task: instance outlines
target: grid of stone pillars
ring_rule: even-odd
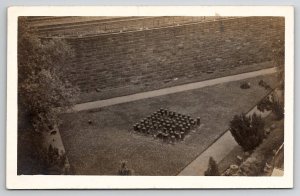
[[[162,141],[174,143],[183,140],[188,133],[192,130],[199,126],[200,126],[200,118],[198,117],[195,119],[191,118],[191,116],[178,113],[161,108],[149,116],[141,120],[138,123],[134,124],[133,129],[136,133],[140,133],[146,135],[152,136],[155,138],[161,139]]]

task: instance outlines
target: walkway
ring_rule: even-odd
[[[230,132],[231,131],[228,131],[222,136],[205,151],[200,155],[186,167],[177,175],[182,176],[203,176],[208,167],[208,161],[210,157],[213,157],[216,162],[218,163],[229,153],[238,145],[232,136]]]
[[[267,68],[269,69],[264,69],[257,71],[250,72],[234,75],[219,78],[192,83],[176,86],[157,90],[139,93],[126,96],[117,97],[109,99],[90,102],[83,103],[75,105],[73,109],[73,111],[79,111],[99,108],[128,102],[159,96],[175,93],[181,92],[189,90],[197,89],[218,84],[250,78],[262,75],[271,74],[276,72],[276,68]]]

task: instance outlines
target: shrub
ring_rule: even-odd
[[[265,124],[262,118],[254,113],[253,115],[248,117],[244,114],[240,115],[235,115],[233,119],[233,120],[230,121],[230,131],[233,136],[238,144],[242,147],[244,151],[248,151],[252,150],[259,145],[262,141],[264,137],[264,124]]]
[[[249,82],[245,82],[241,84],[240,87],[242,89],[249,89],[250,87],[250,83]]]
[[[64,174],[64,166],[66,161],[66,157],[65,153],[60,154],[57,148],[54,147],[53,148],[51,144],[48,149],[44,148],[38,152],[38,157],[36,157],[41,164],[41,168],[43,168],[44,169],[40,171],[41,174],[52,175],[59,175]]]
[[[217,164],[215,160],[211,157],[209,159],[208,169],[205,171],[204,175],[207,176],[220,176],[220,172],[219,172]]]
[[[263,87],[267,90],[271,90],[272,89],[264,80],[260,80],[258,84],[259,84],[259,86]]]
[[[276,65],[278,70],[279,88],[283,90],[284,88],[284,83],[285,77],[284,79],[285,70],[284,66],[285,62],[285,44],[284,40],[275,40],[273,41],[271,46],[272,48],[272,59],[275,64]]]
[[[266,109],[266,111],[272,111],[275,115],[277,120],[279,120],[283,118],[284,116],[284,110],[283,101],[282,103],[276,94],[275,94],[276,92],[273,93],[273,94],[263,99],[257,106],[258,110],[262,111],[263,113]]]
[[[273,111],[276,116],[277,121],[278,120],[281,120],[284,116],[284,108],[282,104],[277,100],[273,102]]]
[[[123,161],[121,163],[121,167],[118,172],[118,175],[132,175],[132,171],[131,170],[127,168],[126,163],[127,162]]]

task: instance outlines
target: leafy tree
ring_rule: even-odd
[[[18,26],[18,101],[19,109],[24,110],[30,117],[31,123],[36,131],[51,130],[58,122],[58,114],[68,107],[72,106],[77,91],[75,88],[71,88],[64,74],[70,70],[70,66],[67,62],[69,58],[72,58],[73,53],[67,43],[61,39],[42,39],[35,33],[34,29],[29,27],[27,17],[19,17]]]
[[[66,159],[65,155],[60,155],[57,148],[53,147],[45,148],[43,142],[43,136],[42,131],[51,131],[59,122],[59,114],[63,111],[72,106],[77,95],[77,88],[72,88],[64,74],[68,72],[71,68],[67,62],[73,56],[73,52],[67,43],[62,39],[50,39],[40,38],[34,29],[28,23],[27,17],[18,17],[18,97],[18,113],[19,117],[18,124],[18,174],[58,174],[62,173],[63,165]]]
[[[253,115],[248,117],[244,114],[240,115],[235,115],[233,119],[230,122],[230,131],[233,136],[238,144],[246,151],[252,150],[259,145],[262,141],[264,137],[264,126],[265,124],[262,118],[254,113]]]
[[[207,176],[220,176],[220,173],[216,162],[211,156],[209,159],[208,169],[205,171],[204,175]]]

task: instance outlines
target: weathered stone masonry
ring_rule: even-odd
[[[75,50],[77,56],[70,62],[74,68],[68,76],[73,83],[79,86],[83,92],[93,92],[97,89],[102,91],[127,87],[131,89],[146,87],[147,90],[152,90],[160,87],[167,82],[174,79],[179,81],[183,78],[190,78],[197,81],[218,76],[223,76],[237,72],[242,72],[246,69],[248,65],[272,60],[272,43],[279,41],[284,45],[284,18],[276,17],[246,17],[207,22],[188,24],[177,26],[130,32],[105,34],[101,34],[88,37],[76,38],[66,38]],[[265,67],[257,66],[249,69],[260,69]]]

